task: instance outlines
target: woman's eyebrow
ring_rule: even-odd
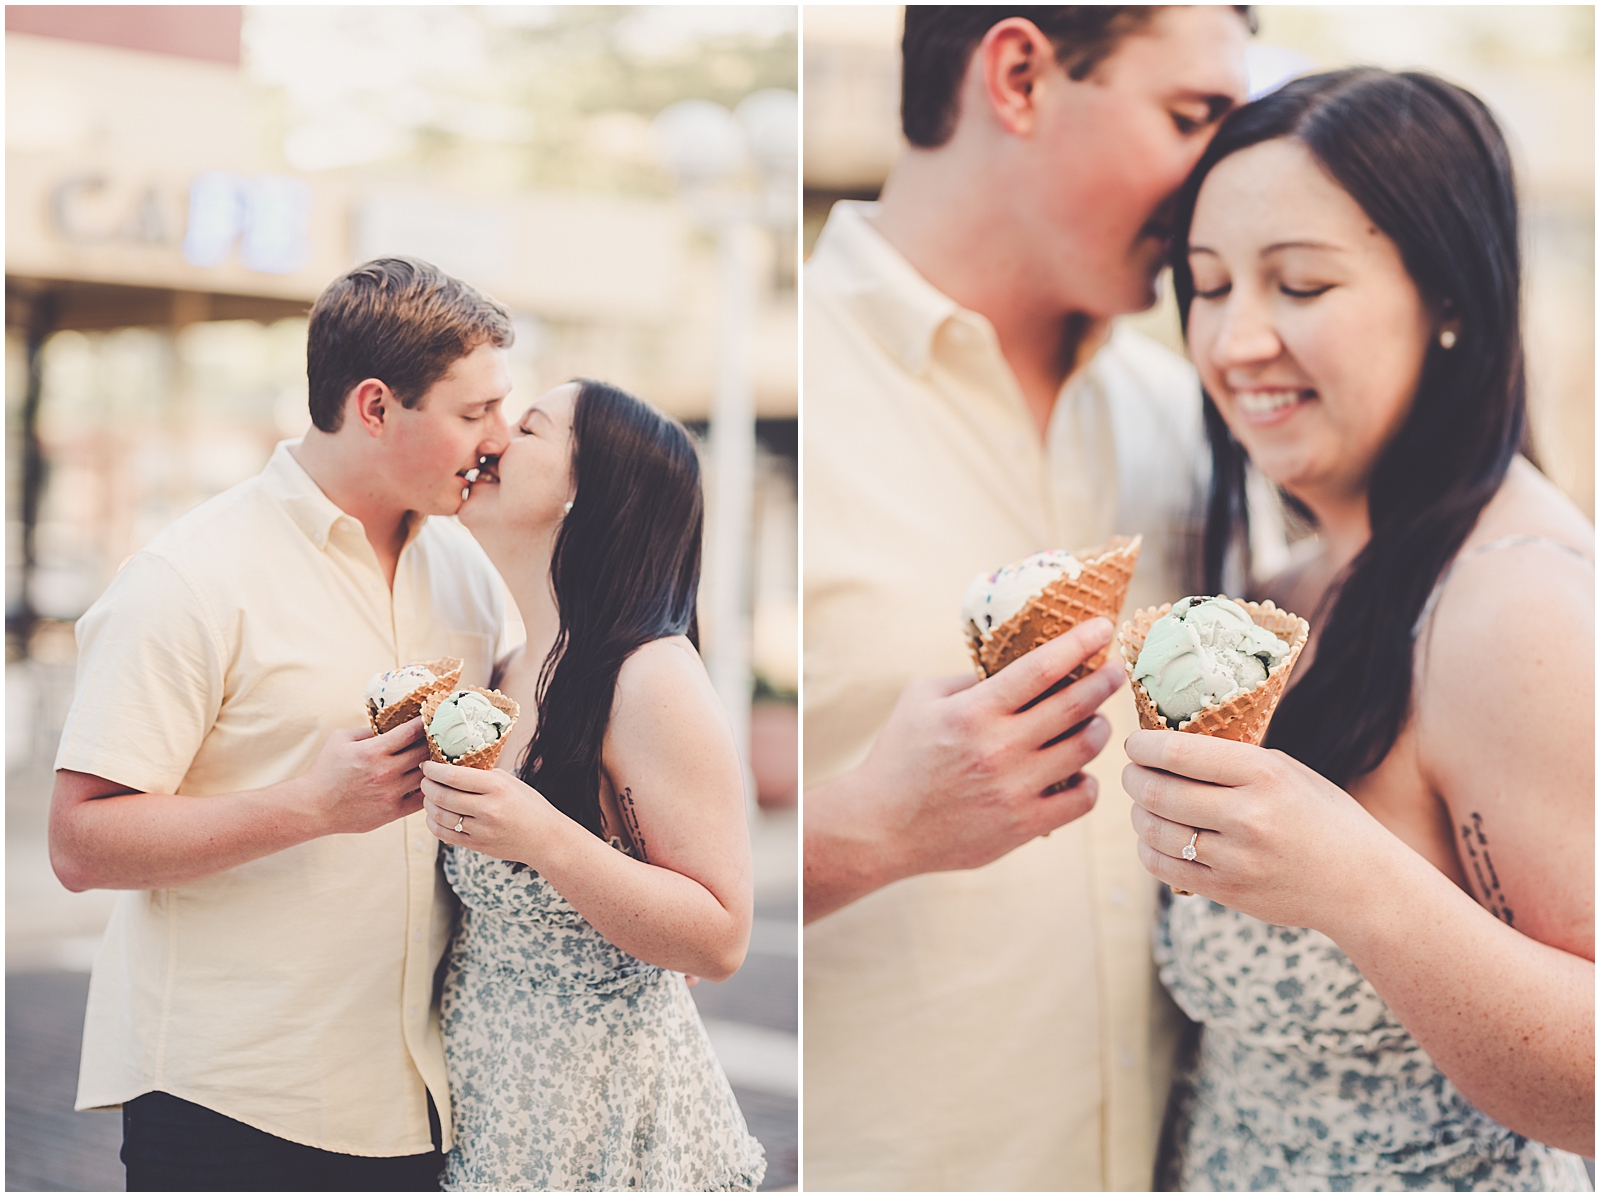
[[[1337,244],[1308,239],[1303,240],[1294,240],[1274,243],[1263,249],[1262,256],[1289,249],[1308,249],[1335,252],[1346,252],[1346,247]]]

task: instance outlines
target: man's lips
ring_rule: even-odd
[[[458,476],[462,477],[470,486],[480,482],[499,483],[499,476],[497,471],[499,456],[485,456],[480,458],[477,466],[459,472]]]

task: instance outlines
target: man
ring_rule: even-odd
[[[449,1104],[433,985],[455,910],[420,810],[421,719],[376,737],[365,726],[364,688],[372,673],[449,655],[464,658],[463,683],[487,684],[504,620],[499,579],[477,545],[453,520],[471,469],[504,449],[510,318],[500,305],[422,261],[384,258],[332,282],[311,311],[307,343],[312,427],[300,441],[280,443],[262,473],[186,514],[134,556],[78,624],[79,680],[59,750],[50,821],[51,862],[68,889],[123,889],[92,975],[76,1108],[122,1107],[128,1189],[434,1190],[450,1138]]]
[[[1204,471],[1197,382],[1184,361],[1108,320],[1150,306],[1165,253],[1167,204],[1225,113],[1244,98],[1247,15],[1234,8],[1023,8],[906,6],[902,121],[909,146],[874,205],[837,204],[806,270],[806,612],[806,1187],[821,1189],[1147,1189],[1171,1060],[1147,946],[1155,889],[1140,866],[1118,782],[1121,740],[1137,723],[1125,688],[1092,715],[1122,679],[1115,663],[1035,708],[1026,704],[1110,638],[1106,620],[1082,626],[976,685],[957,617],[970,578],[1044,548],[1085,549],[1116,533],[1145,535],[1129,607],[1179,597],[1189,589]],[[1093,777],[1076,773],[1109,743]]]

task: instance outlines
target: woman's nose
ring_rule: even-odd
[[[1282,343],[1276,331],[1269,306],[1236,286],[1227,301],[1223,320],[1212,346],[1211,357],[1216,365],[1223,368],[1272,360],[1282,352]]]

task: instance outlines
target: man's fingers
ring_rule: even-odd
[[[1042,699],[1034,706],[1019,714],[1018,718],[1027,720],[1028,731],[1046,742],[1087,719],[1120,687],[1126,675],[1121,660],[1110,659],[1102,667],[1071,685]]]
[[[423,730],[423,720],[420,715],[393,728],[377,737],[385,752],[394,754],[410,748],[420,739],[425,749],[426,742]]]
[[[1070,736],[1042,748],[1030,764],[1030,772],[1045,784],[1076,774],[1102,751],[1111,738],[1112,731],[1109,720],[1104,715],[1094,715]]]
[[[1127,756],[1136,764],[1216,785],[1231,786],[1245,785],[1261,775],[1263,748],[1211,736],[1183,732],[1141,729],[1132,733],[1126,741]]]
[[[1038,798],[1034,810],[1039,830],[1034,835],[1041,835],[1087,814],[1094,806],[1098,797],[1098,782],[1089,774],[1076,774],[1067,779],[1064,788]]]
[[[1009,711],[1017,711],[1034,700],[1110,642],[1114,630],[1110,620],[1099,617],[1080,624],[1015,660],[987,681],[993,700]]]

